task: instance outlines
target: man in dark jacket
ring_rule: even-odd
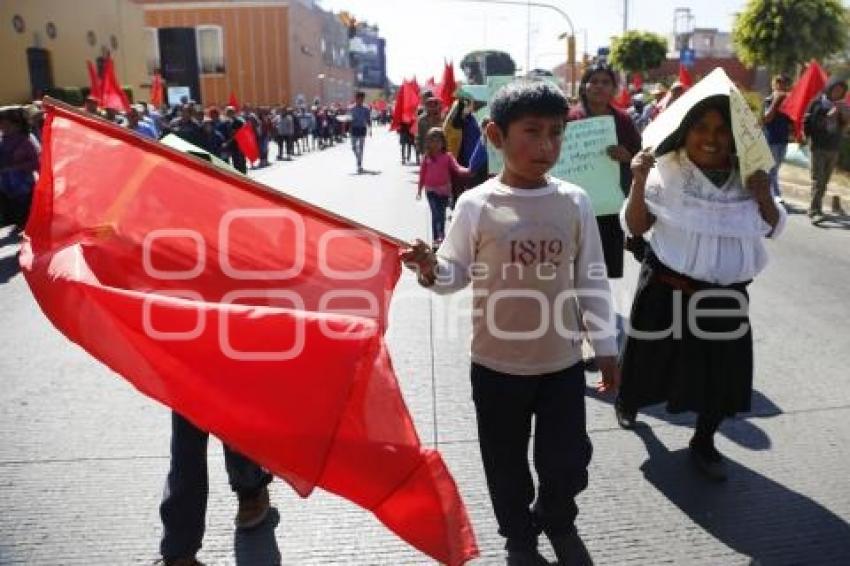
[[[822,93],[810,103],[804,118],[804,132],[811,142],[811,160],[812,198],[808,213],[815,223],[823,218],[822,202],[827,186],[838,160],[840,143],[844,132],[850,124],[850,110],[844,100],[849,87],[845,81],[832,78],[827,83]]]

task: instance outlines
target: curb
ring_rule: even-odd
[[[796,183],[785,181],[780,178],[781,195],[783,199],[790,200],[804,205],[807,209],[811,200],[811,187],[807,185],[801,185]],[[829,208],[832,212],[843,213],[850,212],[850,196],[841,194],[834,190],[828,189],[824,197],[824,209]],[[837,204],[840,210],[835,209]]]

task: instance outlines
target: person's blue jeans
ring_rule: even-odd
[[[209,434],[199,429],[179,414],[172,412],[172,427],[170,467],[160,507],[160,514],[163,525],[163,535],[160,546],[162,558],[171,559],[194,557],[201,547],[205,529],[205,519],[208,495],[207,449]],[[224,445],[225,464],[231,488],[241,499],[254,496],[271,481],[272,476],[254,463]]]
[[[365,143],[365,136],[356,136],[352,135],[351,138],[352,148],[354,152],[356,158],[357,164],[358,169],[362,167],[363,156]]]
[[[449,201],[449,196],[444,196],[438,195],[431,191],[427,191],[427,197],[430,208],[431,214],[432,235],[434,243],[442,241],[445,235],[446,209]]]
[[[775,164],[769,173],[769,181],[772,194],[776,197],[781,197],[781,193],[778,180],[778,172],[782,162],[786,156],[788,144],[784,143],[785,144],[770,144],[769,146]]]

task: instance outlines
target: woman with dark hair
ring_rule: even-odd
[[[762,239],[779,235],[786,220],[785,210],[772,195],[767,174],[759,170],[743,182],[736,162],[728,96],[718,95],[697,101],[674,131],[665,134],[655,149],[656,158],[646,150],[632,160],[633,179],[630,194],[621,214],[624,229],[635,237],[652,230],[631,313],[631,327],[622,358],[622,382],[616,405],[617,422],[624,428],[633,428],[638,408],[666,401],[668,412],[695,411],[698,415],[695,433],[690,442],[690,453],[698,468],[714,481],[726,479],[725,464],[713,441],[722,419],[750,409],[753,375],[753,349],[749,318],[747,285],[765,267],[768,258]]]
[[[20,230],[25,226],[29,213],[35,179],[34,173],[38,170],[39,164],[38,151],[30,138],[30,127],[24,109],[18,106],[0,108],[0,132],[2,139],[0,143],[0,219],[2,225],[15,224]]]
[[[620,187],[624,195],[628,195],[631,179],[630,163],[633,157],[641,148],[641,137],[630,116],[613,105],[613,100],[617,91],[617,76],[609,65],[598,64],[588,67],[581,80],[579,89],[580,103],[569,110],[568,121],[572,121],[601,116],[612,116],[615,123],[618,144],[606,148],[610,158],[620,164]],[[617,214],[596,216],[602,242],[608,278],[621,278],[623,274],[623,259],[625,239]]]

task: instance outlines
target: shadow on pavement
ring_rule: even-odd
[[[275,507],[271,507],[267,519],[259,527],[249,530],[236,530],[234,536],[234,545],[235,565],[240,566],[276,566],[281,564],[281,555],[276,539],[275,530],[280,521],[280,515]]]
[[[688,449],[669,451],[660,441],[650,427],[634,429],[647,448],[648,458],[640,468],[647,480],[699,526],[727,546],[751,559],[750,564],[762,566],[777,564],[845,564],[850,552],[850,525],[817,502],[778,483],[734,461],[727,459],[729,480],[722,484],[713,483],[699,475],[689,458]]]
[[[0,284],[5,284],[16,275],[20,272],[20,268],[18,254],[14,254],[0,258]]]
[[[350,174],[351,176],[368,175],[378,175],[382,174],[382,171],[377,170],[373,170],[363,169],[363,170],[359,172],[355,172]]]
[[[813,226],[823,229],[839,229],[850,230],[850,216],[831,213],[827,213],[818,222],[813,222]]]
[[[728,418],[724,420],[719,432],[728,439],[743,447],[752,450],[768,450],[771,446],[771,440],[767,434],[750,420],[754,417],[763,418],[776,416],[782,414],[782,410],[769,399],[759,392],[754,390],[751,403],[751,412],[743,413],[733,418]],[[676,425],[693,427],[696,417],[693,413],[672,414],[667,412],[663,404],[642,408],[638,414],[638,419],[643,415],[648,415],[668,423]],[[613,406],[614,397],[607,394],[601,394],[593,387],[586,387],[586,395],[611,406],[611,421],[615,422]],[[647,428],[645,423],[638,422],[638,428]]]

